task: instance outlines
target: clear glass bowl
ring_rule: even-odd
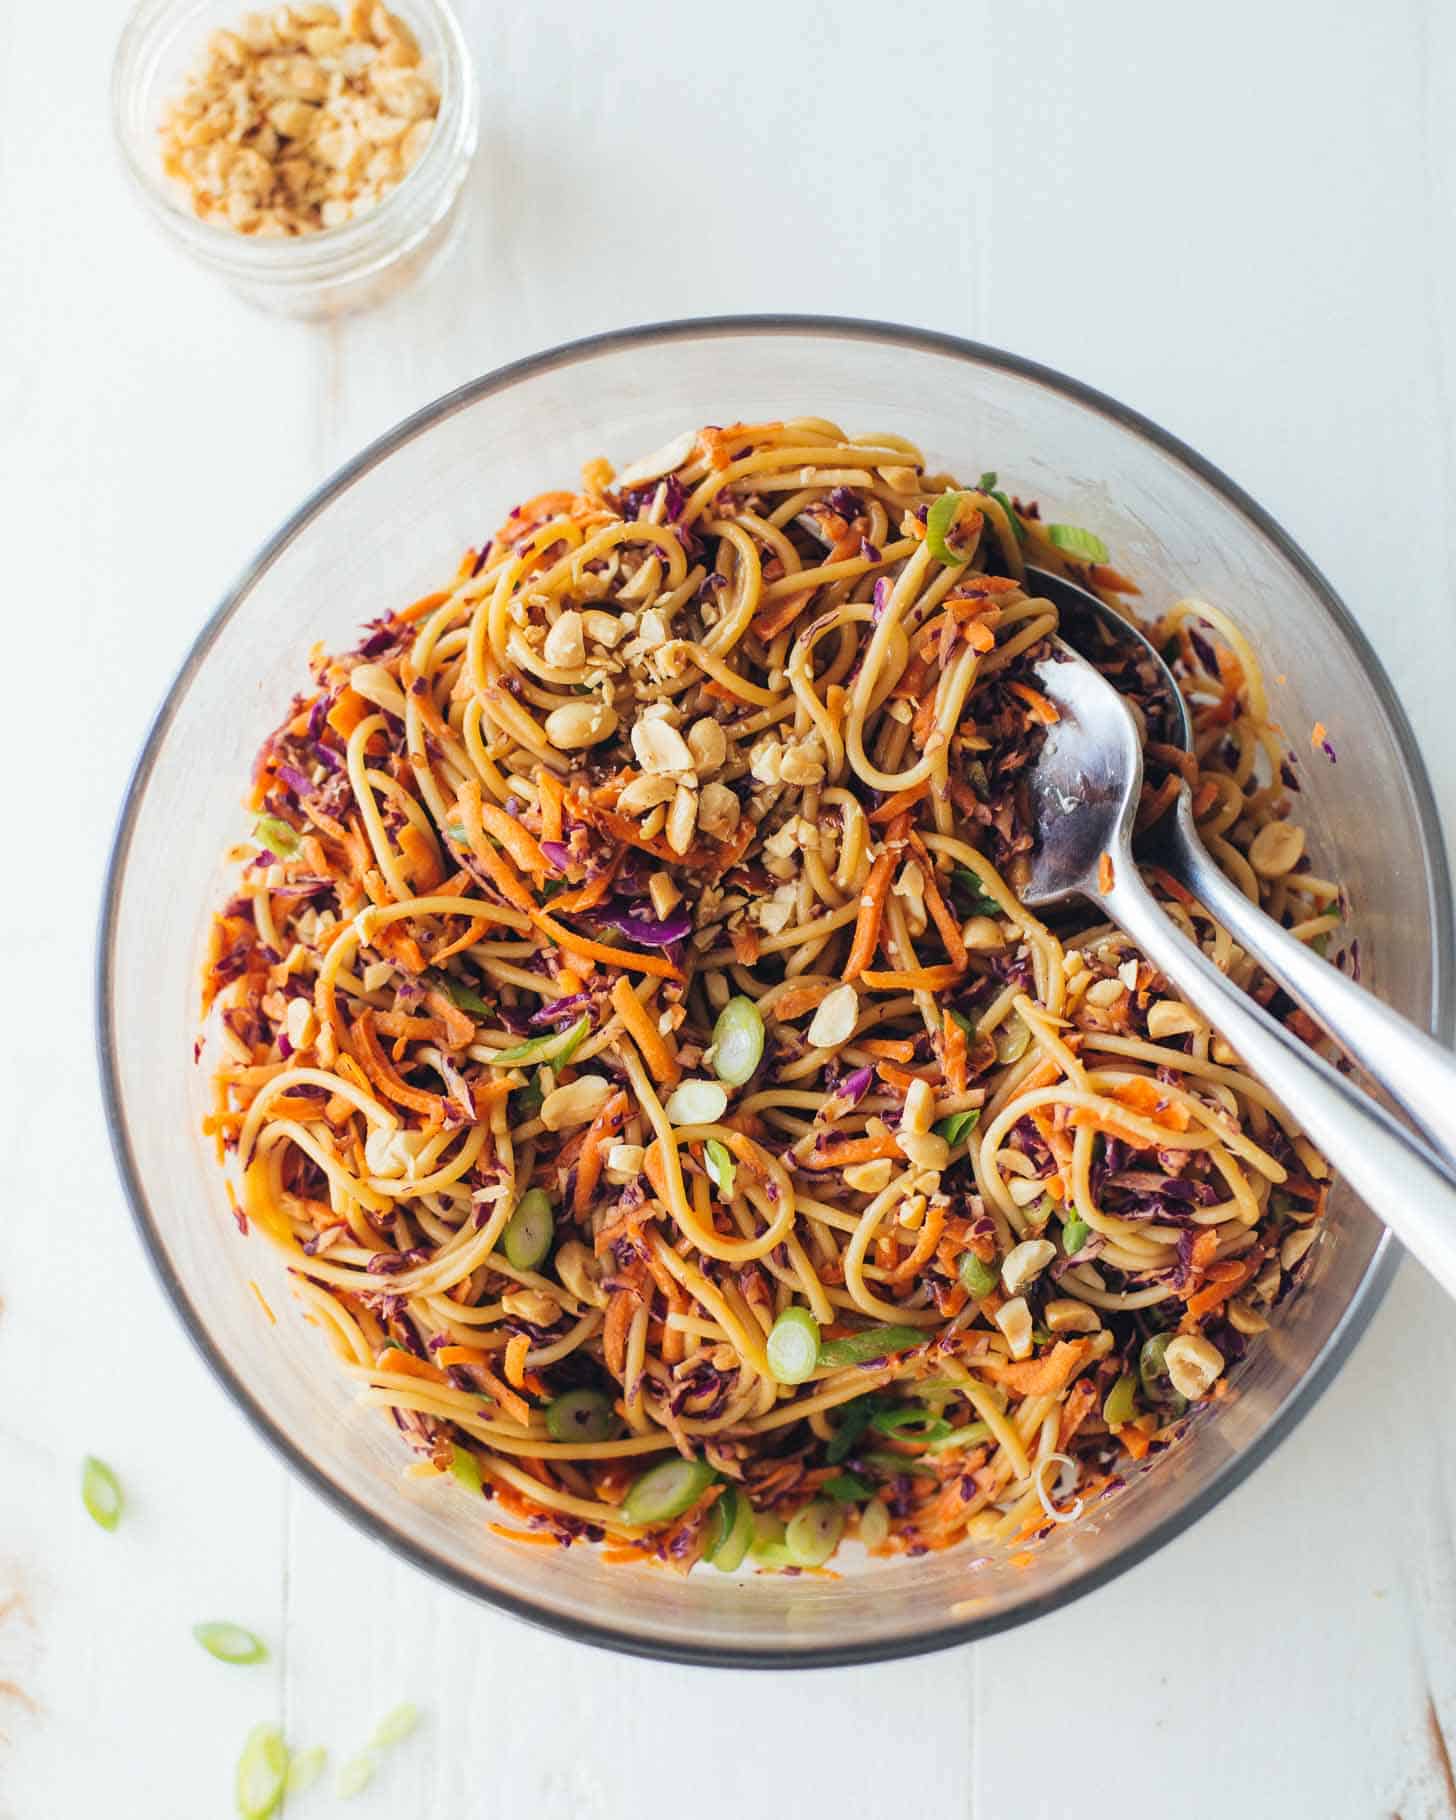
[[[390,8],[411,26],[440,89],[440,111],[423,157],[369,215],[345,225],[289,239],[249,237],[194,216],[182,187],[166,178],[161,165],[159,130],[165,105],[180,92],[185,77],[214,29],[237,26],[249,0],[142,0],[131,12],[118,44],[111,77],[114,134],[130,177],[150,211],[174,240],[256,306],[293,317],[335,317],[380,302],[420,276],[452,243],[461,218],[465,179],[477,146],[479,102],[475,71],[457,21],[446,0],[389,0]]]
[[[826,415],[853,431],[899,431],[963,475],[994,467],[1057,519],[1096,526],[1154,604],[1193,590],[1234,612],[1266,659],[1276,717],[1300,746],[1316,718],[1345,731],[1335,766],[1317,757],[1301,765],[1311,846],[1351,890],[1367,979],[1386,1000],[1431,1030],[1445,1030],[1452,971],[1451,904],[1444,856],[1425,773],[1401,708],[1368,645],[1325,581],[1267,514],[1191,451],[1124,407],[1044,368],[969,343],[894,327],[819,319],[763,318],[677,323],[586,340],[492,373],[413,416],[340,472],[271,540],[198,637],[148,739],[126,797],[108,883],[99,958],[100,1060],[116,1155],[144,1241],[194,1341],[233,1397],[302,1477],[362,1528],[457,1588],[570,1635],[636,1652],[695,1661],[776,1666],[844,1662],[911,1653],[975,1637],[1042,1613],[1110,1579],[1194,1521],[1241,1480],[1312,1403],[1369,1319],[1392,1272],[1396,1248],[1371,1212],[1338,1188],[1306,1281],[1231,1378],[1231,1394],[1199,1417],[1186,1441],[1080,1524],[1056,1531],[1026,1569],[959,1550],[853,1570],[837,1581],[605,1567],[590,1548],[543,1551],[504,1542],[450,1485],[401,1480],[405,1452],[391,1424],[356,1406],[317,1333],[302,1323],[265,1241],[238,1239],[209,1147],[199,1136],[207,1072],[190,1061],[207,917],[230,888],[222,853],[245,829],[239,798],[256,748],[304,677],[309,646],[349,644],[360,622],[429,591],[520,497],[573,480],[583,460],[604,453],[620,463],[688,426],[800,414]],[[270,1329],[245,1285],[255,1276],[280,1316]]]

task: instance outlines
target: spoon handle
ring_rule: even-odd
[[[1325,961],[1256,906],[1210,859],[1194,828],[1187,790],[1180,795],[1172,871],[1254,960],[1292,996],[1381,1090],[1420,1127],[1445,1165],[1456,1171],[1456,1056]]]
[[[1261,1079],[1334,1168],[1454,1297],[1456,1293],[1456,1183],[1440,1168],[1425,1147],[1382,1108],[1234,985],[1167,915],[1141,880],[1126,846],[1116,864],[1113,885],[1096,900],[1145,955],[1224,1036],[1249,1071]]]

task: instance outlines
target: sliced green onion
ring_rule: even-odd
[[[1323,931],[1309,941],[1309,947],[1323,958],[1327,958],[1331,931]]]
[[[985,891],[978,876],[968,868],[958,866],[952,870],[951,879],[953,889],[957,890],[963,902],[969,905],[969,913],[997,918],[1003,917],[1005,913],[1001,905]]]
[[[674,1126],[689,1126],[715,1123],[727,1110],[728,1098],[725,1088],[718,1082],[695,1078],[682,1081],[675,1089],[665,1104],[664,1109],[669,1120]]]
[[[943,564],[956,565],[966,562],[974,552],[979,530],[979,513],[972,493],[960,491],[946,491],[930,506],[926,521],[926,544],[931,555]]]
[[[786,1525],[783,1519],[770,1512],[756,1512],[753,1516],[753,1532],[751,1550],[756,1559],[761,1557],[766,1550],[783,1544],[786,1532]]]
[[[287,822],[275,817],[265,815],[257,818],[253,828],[254,837],[280,860],[292,859],[299,851],[300,842],[298,834]]]
[[[817,1568],[830,1558],[838,1544],[845,1525],[845,1514],[841,1506],[830,1500],[816,1499],[797,1512],[787,1525],[785,1543],[796,1565]]]
[[[114,1531],[117,1527],[123,1511],[124,1499],[120,1483],[112,1469],[95,1456],[88,1456],[83,1460],[82,1497],[85,1508],[94,1521],[105,1530]]]
[[[377,1768],[377,1759],[366,1750],[341,1765],[335,1781],[335,1796],[340,1799],[349,1799],[363,1791],[373,1779]]]
[[[550,1201],[544,1190],[534,1187],[522,1196],[504,1230],[502,1240],[503,1248],[511,1265],[518,1270],[531,1270],[541,1263],[549,1253],[554,1235],[554,1216]]]
[[[842,1503],[858,1503],[866,1501],[874,1495],[874,1487],[867,1481],[855,1473],[846,1472],[836,1475],[823,1483],[821,1490],[826,1496]]]
[[[708,1139],[705,1146],[705,1165],[708,1175],[718,1189],[720,1197],[726,1201],[732,1199],[736,1178],[736,1164],[730,1151],[718,1139]]]
[[[237,1810],[242,1820],[268,1820],[278,1809],[284,1795],[289,1765],[288,1755],[281,1732],[276,1725],[265,1722],[254,1727],[248,1735],[238,1761],[235,1784]]]
[[[556,1441],[603,1442],[611,1436],[615,1423],[615,1414],[609,1398],[602,1392],[587,1387],[567,1392],[553,1400],[546,1408],[545,1417],[548,1431]]]
[[[808,1309],[794,1305],[784,1310],[776,1319],[767,1337],[766,1354],[770,1369],[778,1383],[788,1385],[803,1383],[814,1374],[820,1360],[820,1331],[818,1323]]]
[[[1148,1339],[1141,1349],[1139,1360],[1139,1376],[1144,1394],[1150,1402],[1174,1409],[1179,1414],[1187,1401],[1174,1389],[1166,1367],[1166,1352],[1174,1335],[1170,1333],[1159,1333]]]
[[[478,1462],[474,1454],[459,1445],[453,1445],[450,1471],[458,1483],[466,1490],[476,1494],[483,1493],[483,1486]]]
[[[553,1062],[564,1064],[590,1029],[591,1019],[589,1014],[585,1014],[564,1032],[552,1032],[500,1052],[491,1058],[492,1066],[514,1065],[527,1062]]]
[[[951,1432],[951,1424],[943,1418],[936,1416],[922,1405],[911,1404],[880,1411],[872,1417],[871,1426],[879,1432],[891,1437],[915,1441],[933,1441],[943,1438]]]
[[[962,1254],[957,1267],[959,1279],[970,1295],[978,1300],[990,1294],[997,1284],[998,1270],[996,1265],[982,1260],[972,1252],[968,1251]]]
[[[799,1564],[786,1544],[786,1526],[784,1521],[771,1513],[757,1513],[754,1518],[751,1553],[754,1560],[763,1570],[774,1571]]]
[[[327,1750],[317,1746],[291,1754],[286,1778],[286,1792],[290,1795],[301,1795],[318,1780],[327,1762]]]
[[[887,1539],[890,1531],[890,1517],[888,1509],[883,1500],[876,1497],[863,1507],[858,1516],[858,1536],[866,1548],[877,1548]]]
[[[934,1129],[953,1149],[963,1136],[978,1125],[980,1117],[980,1108],[972,1108],[949,1116],[936,1124]]]
[[[887,1325],[868,1328],[841,1338],[821,1343],[818,1362],[821,1367],[833,1369],[862,1364],[883,1358],[923,1342],[928,1336],[924,1329],[900,1325]]]
[[[1081,1219],[1075,1218],[1066,1222],[1063,1228],[1062,1235],[1064,1253],[1067,1258],[1074,1257],[1084,1246],[1091,1234],[1091,1227]]]
[[[736,1087],[745,1084],[758,1068],[763,1052],[765,1036],[763,1019],[753,999],[740,995],[730,999],[717,1017],[712,1038],[714,1072],[720,1080]]]
[[[956,1428],[952,1428],[949,1434],[940,1437],[928,1445],[928,1452],[938,1453],[961,1447],[977,1445],[991,1438],[992,1430],[986,1421],[977,1420]]]
[[[412,1702],[404,1702],[393,1709],[378,1723],[371,1742],[375,1748],[386,1749],[401,1741],[416,1729],[420,1716],[418,1706]]]
[[[192,1633],[199,1644],[217,1660],[234,1665],[247,1665],[264,1661],[268,1654],[265,1644],[256,1634],[234,1623],[226,1621],[213,1621],[194,1624]]]
[[[1110,553],[1101,538],[1091,531],[1075,526],[1054,523],[1046,525],[1046,534],[1055,547],[1084,560],[1099,563],[1107,563]]]
[[[982,473],[977,484],[982,491],[989,491],[997,485],[998,477],[997,471],[991,470]]]
[[[1011,499],[1004,491],[993,486],[980,489],[986,495],[997,502],[1005,513],[1019,543],[1025,543],[1026,534],[1021,519],[1014,506]]]
[[[492,1008],[477,992],[448,975],[439,975],[443,991],[450,1000],[459,1008],[480,1017],[492,1016]]]
[[[841,1405],[839,1423],[833,1437],[826,1446],[825,1457],[828,1462],[836,1464],[844,1460],[867,1430],[873,1414],[879,1409],[887,1406],[887,1400],[877,1392]]]
[[[1013,1014],[995,1029],[994,1043],[997,1060],[1001,1065],[1008,1065],[1020,1059],[1026,1052],[1032,1040],[1029,1028],[1019,1015]]]
[[[666,1522],[683,1514],[718,1476],[715,1469],[703,1461],[676,1458],[653,1467],[637,1478],[629,1488],[620,1508],[625,1521],[632,1526],[644,1526]]]
[[[706,1559],[718,1571],[728,1573],[736,1571],[742,1564],[754,1537],[754,1512],[745,1494],[730,1486],[714,1508],[716,1527],[714,1540],[707,1553]]]
[[[733,1530],[738,1511],[739,1494],[736,1487],[729,1483],[712,1507],[711,1514],[712,1533],[706,1540],[705,1557],[711,1560],[713,1555],[728,1539]]]
[[[892,1476],[908,1474],[934,1478],[938,1476],[936,1468],[927,1461],[888,1450],[876,1450],[863,1453],[856,1457],[865,1465],[876,1468]]]
[[[1123,1425],[1133,1420],[1136,1412],[1136,1392],[1138,1379],[1129,1371],[1120,1376],[1104,1400],[1102,1411],[1103,1420],[1111,1427]]]

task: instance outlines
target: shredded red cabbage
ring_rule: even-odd
[[[691,933],[692,921],[690,913],[683,908],[664,920],[658,921],[628,910],[605,910],[599,913],[599,920],[640,945],[652,947],[664,947],[684,939]]]

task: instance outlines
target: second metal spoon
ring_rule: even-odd
[[[1211,914],[1326,1028],[1368,1074],[1429,1131],[1444,1153],[1440,1162],[1378,1103],[1326,1062],[1228,979],[1168,916],[1141,879],[1130,845],[1143,777],[1140,733],[1128,704],[1103,676],[1062,641],[1036,668],[1039,685],[1059,711],[1029,778],[1037,842],[1022,899],[1033,907],[1080,895],[1095,902],[1220,1033],[1357,1193],[1372,1206],[1453,1295],[1456,1284],[1456,1059],[1266,918],[1213,864],[1198,841],[1186,786],[1180,795],[1175,872]],[[1063,588],[1105,611],[1074,585],[1038,572],[1032,576],[1037,591],[1060,603]],[[1428,1077],[1415,1084],[1406,1077],[1414,1069]],[[1392,1041],[1402,1057],[1389,1067]]]

